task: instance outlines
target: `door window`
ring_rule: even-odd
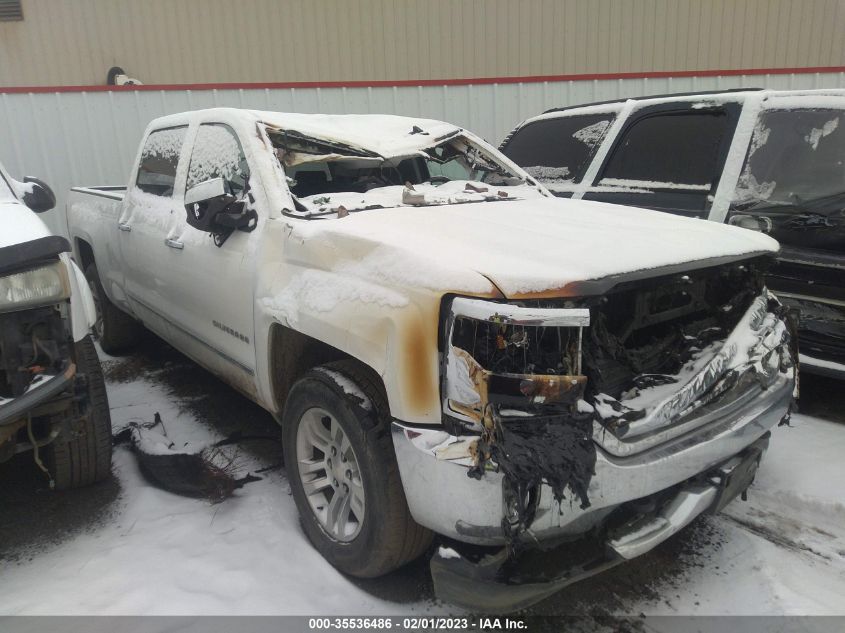
[[[211,179],[222,178],[229,183],[232,192],[237,198],[241,198],[246,190],[250,172],[244,152],[233,129],[226,124],[204,124],[199,127],[193,149],[187,177],[187,188]]]
[[[515,132],[503,145],[502,152],[543,184],[553,189],[557,185],[579,183],[615,117],[613,113],[603,114],[563,116],[555,118],[543,119],[527,124]]]
[[[691,111],[649,115],[638,120],[625,130],[603,171],[599,185],[639,187],[670,190],[676,189],[709,192],[718,179],[720,168],[720,155],[723,141],[728,128],[728,117],[721,108],[699,112]]]
[[[136,187],[144,192],[160,196],[172,197],[181,149],[187,132],[187,126],[183,126],[158,130],[151,132],[144,143],[138,172],[136,180]]]

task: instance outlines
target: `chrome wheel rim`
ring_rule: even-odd
[[[363,525],[365,509],[365,495],[358,460],[345,432],[333,416],[322,408],[311,408],[302,415],[297,429],[296,446],[297,468],[305,495],[313,514],[322,528],[332,539],[348,543],[357,537]]]
[[[95,336],[98,340],[102,338],[103,332],[103,321],[102,308],[96,286],[93,281],[89,281],[88,284],[95,308],[96,321],[93,328]]]

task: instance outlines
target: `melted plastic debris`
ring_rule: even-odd
[[[206,499],[213,503],[219,503],[232,496],[236,490],[248,483],[261,479],[248,474],[236,479],[237,466],[235,456],[224,451],[221,447],[234,442],[226,440],[199,449],[186,445],[178,449],[168,436],[160,415],[156,413],[153,423],[132,423],[114,436],[114,444],[130,442],[144,477],[151,483],[164,490],[187,497]]]
[[[560,505],[567,497],[567,491],[578,500],[582,509],[591,506],[588,495],[589,484],[595,472],[596,446],[592,439],[593,427],[593,413],[570,413],[563,408],[559,414],[520,420],[503,421],[496,416],[494,441],[480,440],[478,448],[480,458],[468,472],[468,476],[478,479],[482,477],[489,459],[496,464],[499,471],[503,473],[513,494],[513,506],[516,516],[503,519],[503,530],[510,543],[514,544],[519,536],[532,522],[531,502],[532,492],[542,484],[547,484]]]

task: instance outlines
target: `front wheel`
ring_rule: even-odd
[[[415,559],[427,549],[433,537],[431,532],[415,523],[408,510],[390,435],[386,402],[376,374],[369,369],[353,361],[338,361],[310,371],[294,385],[288,398],[283,421],[285,464],[304,530],[314,546],[330,563],[341,571],[357,577],[377,577],[388,573]]]
[[[47,465],[57,490],[81,487],[100,481],[108,477],[111,471],[112,441],[110,412],[104,379],[95,347],[90,336],[76,343],[76,361],[78,373],[84,375],[87,382],[87,401],[82,417],[69,437],[61,434],[47,448]]]

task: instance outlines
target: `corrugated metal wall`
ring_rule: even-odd
[[[147,84],[435,79],[723,69],[845,66],[845,0],[401,0],[57,0],[23,0],[24,21],[0,23],[0,86],[59,85],[95,85],[105,83],[108,68],[117,65]]]
[[[743,87],[764,87],[784,89],[845,87],[845,73],[820,74],[769,75],[524,83],[420,87],[242,90],[77,92],[0,94],[0,159],[14,176],[32,175],[43,178],[54,188],[59,199],[58,211],[45,214],[53,230],[62,231],[64,195],[71,185],[125,184],[143,129],[151,119],[169,113],[214,106],[228,106],[284,111],[340,113],[390,113],[447,120],[472,130],[496,145],[519,121],[553,107],[648,94]]]

